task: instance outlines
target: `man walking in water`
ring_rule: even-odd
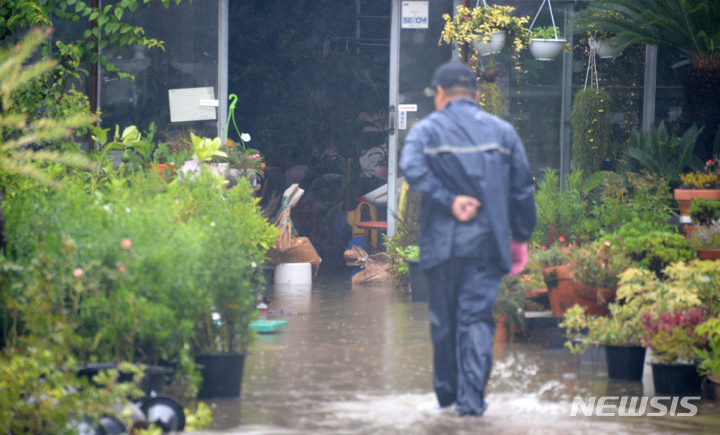
[[[411,128],[405,141],[399,165],[411,187],[424,194],[419,223],[420,267],[426,271],[430,284],[429,313],[434,354],[434,388],[441,408],[453,405],[460,415],[483,415],[486,409],[485,387],[490,376],[494,330],[493,307],[502,276],[507,273],[516,274],[523,270],[527,257],[526,241],[530,238],[536,220],[532,178],[524,148],[516,131],[509,123],[482,110],[477,104],[476,76],[469,68],[459,62],[449,62],[436,69],[426,93],[434,98],[436,110]]]

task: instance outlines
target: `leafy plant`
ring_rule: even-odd
[[[695,355],[699,363],[698,368],[699,373],[704,376],[711,376],[716,379],[720,379],[720,318],[710,318],[695,327],[695,335],[703,338],[707,341],[705,346],[695,348]]]
[[[567,264],[567,257],[569,249],[560,243],[557,243],[550,246],[551,247],[533,245],[532,249],[529,254],[530,258],[528,263],[537,264],[540,269]],[[561,238],[560,242],[564,242],[564,238]]]
[[[559,326],[566,329],[569,339],[564,346],[574,353],[581,353],[591,346],[604,345],[629,346],[641,346],[640,338],[643,331],[640,318],[640,314],[635,306],[614,302],[608,304],[609,316],[589,316],[585,314],[585,309],[579,305],[575,305],[565,313],[563,321]]]
[[[658,229],[651,223],[635,220],[624,225],[615,233],[600,239],[607,242],[623,242],[626,252],[633,261],[661,276],[664,269],[671,264],[680,261],[688,261],[694,257],[694,253],[686,239],[675,231]]]
[[[623,272],[632,265],[621,243],[611,243],[608,241],[598,241],[593,243],[584,245],[569,252],[569,261],[575,273],[575,280],[589,287],[597,289],[607,289],[611,290],[617,288],[619,281],[619,274]]]
[[[720,164],[717,159],[711,159],[707,161],[702,169],[694,172],[681,174],[680,177],[685,185],[688,185],[695,189],[716,189],[720,188]]]
[[[573,99],[571,115],[572,148],[571,150],[574,167],[588,174],[599,170],[602,162],[608,159],[615,159],[617,152],[617,146],[613,143],[612,130],[610,119],[611,97],[603,90],[588,89],[578,91]]]
[[[653,350],[653,355],[659,363],[669,364],[692,362],[696,354],[694,349],[705,345],[705,337],[695,333],[695,327],[706,321],[706,312],[700,308],[690,308],[675,311],[654,313],[646,311],[642,315],[642,325],[645,332],[642,338],[645,345]]]
[[[623,49],[635,44],[648,44],[666,48],[690,60],[691,65],[683,85],[687,104],[687,117],[690,122],[705,126],[705,130],[698,141],[697,154],[702,158],[707,158],[712,151],[712,140],[720,122],[720,85],[720,62],[718,62],[718,50],[720,50],[720,3],[712,1],[682,0],[599,0],[588,3],[587,8],[577,14],[574,22],[576,31],[597,30],[609,32],[615,35],[610,41],[618,48]]]
[[[720,218],[720,201],[712,200],[707,200],[702,197],[691,199],[691,205],[688,213],[694,223],[701,225],[711,225]]]
[[[544,179],[538,183],[535,192],[535,199],[537,210],[537,222],[532,239],[535,244],[543,246],[552,246],[561,236],[569,242],[578,243],[588,239],[589,222],[587,213],[588,201],[581,189],[583,182],[583,171],[574,171],[569,174],[566,185],[561,187],[556,170],[550,170],[545,173]]]
[[[558,35],[561,35],[559,27],[547,26],[542,27],[538,27],[530,31],[531,35],[531,38],[542,39],[550,39],[552,40],[557,39]]]
[[[591,213],[597,234],[602,235],[614,234],[627,224],[632,228],[634,222],[647,226],[649,230],[670,231],[668,221],[673,214],[670,206],[671,198],[667,184],[664,180],[648,173],[627,173],[623,175],[610,172],[602,172],[600,177],[602,181],[596,195],[591,195],[593,202]]]
[[[696,227],[687,237],[688,242],[690,247],[697,250],[702,249],[720,249],[720,225],[716,225],[710,226],[706,226]]]
[[[502,93],[498,84],[494,82],[488,82],[486,81],[478,85],[478,92],[479,96],[478,103],[486,112],[501,117],[504,111],[504,105]]]
[[[503,277],[498,292],[493,310],[494,316],[497,319],[503,316],[508,327],[515,325],[522,329],[525,325],[525,308],[528,302],[526,291],[531,290],[523,275],[516,275],[511,277],[507,276]]]
[[[470,43],[476,40],[487,42],[491,40],[493,32],[506,31],[508,40],[512,45],[513,56],[516,60],[516,68],[519,68],[519,57],[523,50],[527,48],[529,32],[526,27],[530,17],[518,17],[511,15],[514,11],[515,7],[495,5],[470,8],[459,5],[456,14],[451,17],[449,13],[443,15],[445,23],[441,36],[441,43]],[[473,53],[471,60],[477,60],[477,53]]]
[[[30,31],[21,42],[13,47],[0,49],[0,80],[3,84],[0,93],[2,112],[0,116],[0,179],[2,179],[0,195],[10,183],[6,177],[15,176],[28,176],[44,183],[59,185],[55,182],[61,172],[57,165],[66,165],[87,168],[92,167],[92,163],[83,154],[45,150],[34,150],[31,146],[67,138],[74,128],[82,128],[92,123],[92,117],[81,114],[74,114],[63,119],[47,118],[40,120],[30,120],[28,114],[15,110],[15,99],[29,82],[53,68],[54,62],[42,61],[26,65],[35,51],[48,36],[48,32]]]
[[[634,127],[631,132],[628,146],[622,157],[621,170],[637,172],[645,170],[654,175],[665,180],[673,188],[680,184],[681,174],[688,168],[695,170],[701,167],[703,163],[692,153],[703,126],[699,130],[694,123],[682,136],[677,136],[670,133],[662,120],[657,126],[653,124],[647,132],[643,132]]]

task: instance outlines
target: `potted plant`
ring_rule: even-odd
[[[698,259],[705,260],[715,260],[720,259],[720,224],[716,224],[711,226],[704,226],[695,228],[690,234],[686,236],[691,248],[696,250]]]
[[[583,191],[583,172],[576,170],[570,173],[564,186],[560,185],[558,173],[554,170],[548,170],[541,181],[537,183],[535,191],[535,199],[537,211],[537,223],[532,238],[534,244],[549,247],[555,245],[562,237],[564,242],[577,245],[589,239],[590,235],[591,223],[588,217],[588,201],[587,196]]]
[[[633,127],[631,131],[627,148],[623,152],[618,172],[635,172],[646,171],[664,180],[673,190],[681,183],[680,174],[688,168],[699,169],[703,166],[702,161],[692,153],[698,138],[703,128],[698,129],[695,123],[680,136],[669,131],[663,120],[658,124],[652,124],[647,132]]]
[[[556,243],[549,247],[543,246],[539,247],[535,246],[530,253],[531,262],[538,265],[542,272],[543,279],[547,288],[549,305],[553,315],[558,317],[563,315],[568,309],[577,303],[577,298],[573,290],[574,286],[574,274],[567,263],[567,254],[568,248],[560,243]]]
[[[558,38],[559,28],[554,26],[548,26],[546,27],[539,27],[530,31],[531,37],[528,49],[536,60],[545,61],[551,61],[558,57],[565,47],[567,40]]]
[[[701,197],[708,200],[720,201],[720,165],[717,158],[706,161],[703,170],[680,174],[683,184],[674,190],[674,196],[678,204],[681,215],[688,216],[690,205],[692,199]]]
[[[716,400],[720,400],[720,318],[715,317],[709,319],[695,327],[695,334],[705,339],[706,345],[702,347],[698,347],[694,348],[698,363],[698,370],[701,376],[706,376],[713,386]]]
[[[518,17],[511,15],[515,8],[510,6],[479,6],[472,9],[464,6],[458,6],[456,15],[452,17],[448,14],[443,15],[445,23],[441,36],[441,41],[448,43],[468,43],[473,45],[474,53],[472,57],[477,61],[477,56],[485,56],[500,52],[508,41],[512,44],[513,55],[517,60],[522,51],[527,47],[528,31],[525,27],[528,21],[528,17]]]
[[[397,253],[403,258],[403,262],[406,266],[409,279],[411,298],[413,302],[428,302],[430,284],[424,271],[420,268],[419,257],[420,254],[418,245],[410,245],[405,247],[396,247]]]
[[[496,324],[495,342],[501,342],[508,341],[508,338],[512,336],[511,331],[524,329],[525,323],[524,313],[528,300],[526,294],[531,288],[526,281],[524,275],[504,276],[497,294],[493,311]]]
[[[705,338],[695,333],[695,327],[702,323],[706,320],[707,312],[702,308],[685,308],[672,311],[657,312],[645,311],[642,315],[642,325],[645,331],[643,338],[644,344],[651,349],[655,360],[652,364],[655,393],[661,395],[686,396],[685,395],[699,396],[701,392],[701,379],[697,372],[698,367],[695,361],[695,348],[703,347]]]
[[[213,157],[212,162],[220,164],[227,164],[226,178],[230,181],[229,187],[234,186],[241,177],[247,178],[255,187],[257,184],[257,177],[262,177],[265,166],[263,157],[258,150],[246,147],[246,143],[252,139],[248,133],[242,133],[240,137],[240,142],[238,143],[231,139],[228,139],[225,144],[221,145],[220,151],[226,154],[226,156],[217,156]]]
[[[631,301],[619,301],[608,305],[609,312],[608,316],[588,316],[582,306],[576,305],[565,313],[564,319],[560,326],[566,329],[569,341],[564,345],[574,353],[582,353],[590,347],[600,345],[605,346],[605,353],[608,373],[608,377],[612,379],[639,381],[642,377],[646,349],[642,344],[640,337],[643,330],[641,325],[639,306]]]
[[[606,59],[618,57],[623,53],[618,49],[613,42],[609,41],[608,38],[600,35],[588,36],[588,43],[591,50],[595,52],[596,55],[602,59]]]
[[[578,91],[573,98],[570,120],[572,136],[572,146],[571,153],[574,167],[587,174],[591,174],[599,170],[602,163],[608,159],[613,160],[616,156],[617,148],[613,141],[611,121],[611,106],[612,100],[609,94],[602,89],[598,90],[591,87]]]
[[[689,263],[679,262],[667,267],[664,271],[665,278],[661,278],[649,270],[642,268],[631,268],[622,274],[622,284],[618,291],[618,297],[633,300],[633,304],[643,308],[641,318],[643,328],[642,339],[644,345],[651,348],[656,362],[653,365],[653,376],[656,383],[656,393],[680,395],[689,392],[680,390],[688,387],[693,394],[699,391],[700,379],[697,374],[694,347],[704,347],[704,337],[696,335],[693,329],[707,318],[717,317],[720,312],[720,261],[693,261]],[[680,372],[671,385],[664,384],[663,380],[671,379],[675,371]]]
[[[619,275],[630,267],[632,263],[625,251],[621,243],[613,243],[599,240],[576,249],[571,250],[568,256],[569,262],[574,272],[574,279],[577,284],[573,289],[574,293],[578,298],[578,303],[586,308],[589,315],[606,315],[608,311],[608,303],[613,302],[616,297],[617,288],[620,280]]]
[[[256,316],[257,299],[262,290],[264,278],[262,266],[268,249],[273,246],[277,237],[277,229],[265,219],[252,196],[252,188],[247,180],[230,189],[205,192],[200,219],[204,224],[203,236],[198,248],[202,262],[197,264],[195,285],[206,290],[204,297],[195,302],[200,315],[196,325],[194,348],[197,363],[202,366],[203,384],[198,397],[237,397],[240,393],[244,360],[253,337],[249,325]]]

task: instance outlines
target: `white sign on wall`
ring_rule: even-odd
[[[401,28],[406,29],[428,29],[428,1],[402,1],[402,13]]]

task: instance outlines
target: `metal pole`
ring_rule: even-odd
[[[650,127],[655,121],[655,107],[656,85],[657,61],[657,46],[653,45],[646,45],[645,60],[644,86],[643,105],[643,111],[642,128],[644,132],[649,131]]]
[[[224,130],[226,125],[228,101],[228,51],[229,29],[229,0],[219,0],[218,7],[219,24],[218,29],[218,96],[217,137],[224,138],[226,133]]]
[[[559,135],[560,143],[560,187],[565,186],[570,169],[571,128],[570,117],[572,105],[572,70],[573,60],[572,51],[563,53],[561,116],[560,131]],[[574,35],[566,29],[573,27],[574,13],[574,6],[566,3],[565,8],[566,23],[565,27],[565,38],[571,47],[574,43]]]
[[[390,48],[389,77],[389,97],[388,130],[389,134],[388,139],[388,187],[387,196],[388,200],[387,205],[387,236],[392,237],[396,228],[396,223],[395,216],[397,212],[397,168],[398,136],[397,123],[398,111],[396,110],[399,98],[398,92],[399,80],[399,61],[400,39],[400,0],[392,0],[391,19]]]

